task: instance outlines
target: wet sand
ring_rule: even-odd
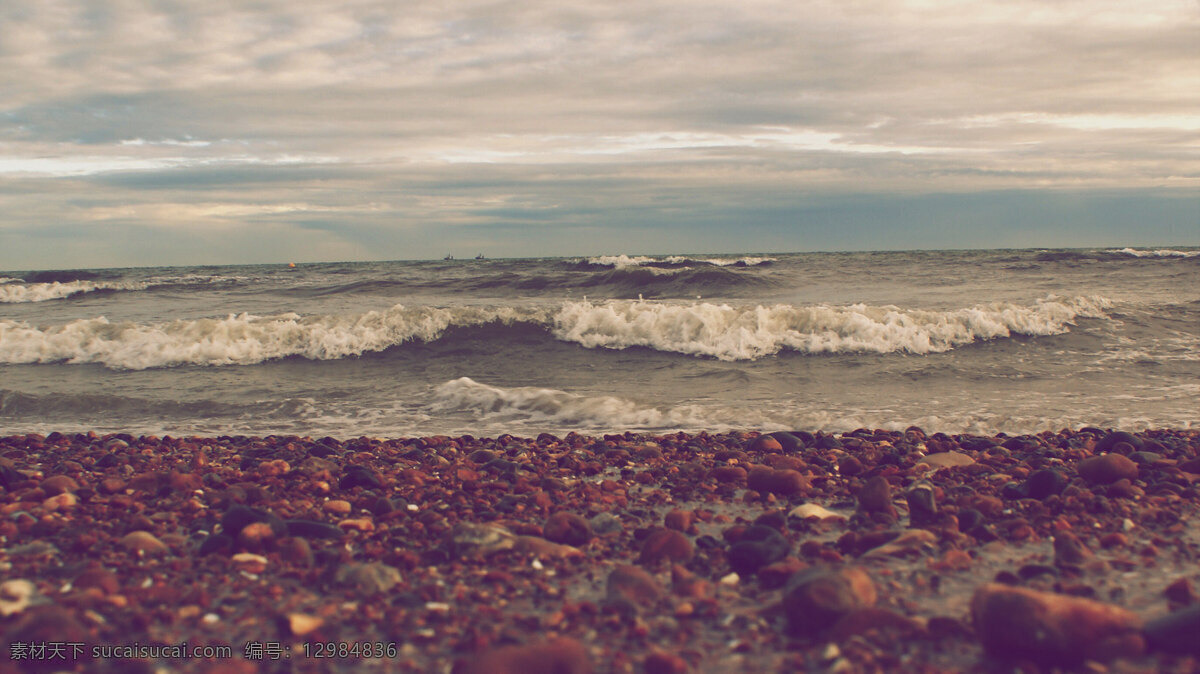
[[[904,432],[648,435],[354,439],[279,437],[162,438],[88,434],[17,435],[0,439],[0,619],[4,652],[0,671],[291,671],[472,672],[963,672],[1048,671],[1192,672],[1200,668],[1200,530],[1200,431],[1083,429],[1023,437],[929,436],[915,427]]]

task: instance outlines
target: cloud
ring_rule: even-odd
[[[433,240],[420,254],[439,255],[439,227],[496,227],[534,247],[550,225],[608,232],[604,221],[633,215],[665,227],[676,217],[719,213],[734,220],[763,200],[887,194],[896,204],[920,195],[1097,190],[1107,194],[1144,190],[1149,203],[1171,189],[1194,195],[1200,184],[1200,70],[1195,57],[1200,11],[1195,2],[1090,0],[945,3],[911,0],[589,3],[570,7],[548,2],[463,0],[398,7],[383,0],[123,3],[112,0],[47,0],[0,5],[0,68],[7,74],[0,114],[0,231],[8,235],[63,223],[90,223],[96,251],[121,233],[98,225],[120,221],[162,230],[194,223],[310,222],[315,213],[332,232],[341,224],[346,239],[390,243],[359,254],[411,257],[414,230]],[[512,226],[522,221],[538,232],[525,238]],[[28,257],[0,252],[0,267]],[[1074,235],[1087,236],[1086,223],[1075,223]]]

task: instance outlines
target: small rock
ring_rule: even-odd
[[[846,519],[845,515],[834,512],[816,504],[811,503],[807,503],[796,507],[788,513],[788,516],[803,519],[814,517],[818,519],[824,519],[835,518]]]
[[[604,536],[615,533],[621,532],[624,528],[619,519],[610,513],[601,513],[591,518],[589,524],[593,534],[599,536]]]
[[[1021,486],[1024,495],[1029,498],[1043,500],[1053,495],[1061,494],[1069,482],[1065,475],[1058,471],[1051,469],[1041,469],[1032,473]]]
[[[301,613],[289,613],[286,617],[288,628],[293,636],[305,636],[319,629],[324,623],[323,619],[309,614]]]
[[[1149,646],[1155,650],[1172,653],[1185,654],[1200,657],[1200,622],[1200,604],[1194,604],[1190,606],[1155,619],[1146,624],[1144,632]]]
[[[344,516],[350,514],[352,510],[352,506],[348,501],[341,499],[331,499],[323,504],[322,509],[326,512],[336,515]]]
[[[1133,449],[1141,449],[1144,445],[1144,441],[1136,435],[1123,431],[1117,431],[1107,435],[1096,444],[1095,448],[1095,452],[1100,453],[1112,451],[1115,446],[1120,443],[1128,444]]]
[[[357,465],[351,465],[344,469],[343,474],[338,483],[338,488],[342,490],[348,490],[357,487],[371,488],[375,489],[383,487],[382,482],[378,475],[369,469],[365,467]]]
[[[36,586],[31,582],[25,579],[13,579],[0,583],[0,616],[6,617],[18,614],[22,612],[31,605],[33,599],[37,593]]]
[[[69,492],[73,493],[79,489],[79,484],[71,477],[64,475],[55,475],[42,480],[39,486],[48,496],[53,496]]]
[[[492,650],[454,669],[454,674],[592,674],[593,667],[586,650],[580,642],[566,636],[545,643],[521,646],[505,646]]]
[[[346,519],[338,522],[338,528],[348,531],[357,531],[365,533],[371,532],[375,530],[375,524],[370,518],[356,518],[354,519]]]
[[[650,606],[657,602],[663,594],[663,589],[655,578],[649,573],[640,567],[629,565],[617,565],[609,575],[607,581],[607,600],[619,607],[632,609],[638,607]]]
[[[687,532],[693,528],[694,513],[688,510],[674,509],[666,514],[664,518],[664,527],[684,532]]]
[[[766,453],[778,453],[783,451],[783,447],[779,440],[769,435],[763,435],[756,437],[748,449],[751,451]]]
[[[940,452],[927,455],[918,460],[917,464],[926,464],[934,468],[951,468],[971,465],[977,462],[971,456],[960,452],[951,451],[947,452]]]
[[[456,525],[450,532],[447,540],[449,551],[454,557],[485,557],[498,552],[511,549],[515,546],[516,536],[503,526],[464,522]]]
[[[886,478],[877,475],[866,482],[857,495],[860,508],[867,512],[883,512],[892,508],[891,499],[891,488]]]
[[[95,589],[106,595],[116,595],[120,590],[120,581],[115,573],[107,569],[101,568],[87,570],[79,574],[72,582],[73,587],[80,590]]]
[[[644,674],[686,674],[689,668],[687,662],[681,656],[660,651],[656,651],[647,655],[643,662],[643,668]]]
[[[561,511],[551,515],[543,525],[543,537],[549,541],[575,546],[586,545],[591,539],[593,534],[591,526],[587,520],[575,513]]]
[[[971,613],[976,632],[986,651],[994,657],[1005,659],[1027,658],[1039,663],[1058,666],[1072,666],[1086,660],[1106,662],[1118,657],[1136,657],[1145,650],[1138,616],[1124,608],[1087,599],[989,583],[979,588],[971,599]]]
[[[1122,479],[1137,479],[1139,472],[1137,464],[1127,457],[1115,453],[1096,456],[1080,461],[1077,466],[1077,473],[1088,482],[1094,484],[1107,485]]]
[[[747,528],[739,540],[730,547],[728,554],[728,560],[734,571],[743,577],[753,576],[762,567],[785,558],[790,551],[790,543],[775,529],[768,526],[757,525]]]
[[[73,508],[78,504],[78,500],[74,494],[69,492],[65,492],[45,499],[42,503],[42,507],[48,512],[53,512]]]
[[[343,538],[346,532],[334,525],[328,523],[310,520],[296,519],[285,520],[285,527],[288,535],[307,539],[336,539]]]
[[[799,635],[821,632],[830,628],[842,617],[854,610],[873,606],[877,598],[875,587],[869,576],[861,569],[854,567],[813,567],[799,572],[789,580],[785,589],[782,602],[792,632]]]
[[[518,552],[531,555],[539,559],[564,559],[583,556],[583,552],[577,548],[569,545],[554,543],[541,537],[535,536],[522,535],[516,537],[513,549]]]
[[[139,530],[130,533],[121,538],[119,542],[121,546],[135,553],[145,555],[153,555],[162,554],[168,551],[168,546],[152,534],[146,531]]]
[[[396,568],[378,562],[352,563],[344,565],[337,570],[335,577],[337,584],[355,588],[359,593],[365,596],[372,596],[384,593],[400,583],[402,578],[400,573]]]
[[[639,559],[639,563],[645,565],[653,565],[665,560],[673,562],[688,562],[694,555],[694,546],[690,539],[681,532],[672,529],[658,528],[644,540]]]
[[[232,556],[230,559],[235,568],[248,573],[257,574],[261,574],[267,567],[270,561],[265,557],[251,553],[239,553]]]
[[[906,500],[909,507],[910,523],[915,526],[919,526],[933,522],[937,514],[937,506],[934,488],[928,483],[922,482],[916,484],[906,492]]]

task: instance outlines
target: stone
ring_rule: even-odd
[[[1061,472],[1051,469],[1041,469],[1031,473],[1022,485],[1023,494],[1030,499],[1044,500],[1051,496],[1061,494],[1067,485],[1069,481]]]
[[[819,505],[811,503],[807,503],[796,507],[789,512],[787,516],[802,519],[815,518],[823,520],[833,518],[848,519],[845,515],[831,511]]]
[[[900,555],[912,552],[936,548],[938,539],[936,534],[924,529],[909,529],[865,553],[864,558],[870,558]]]
[[[54,496],[69,492],[73,493],[79,489],[79,484],[71,477],[64,475],[55,475],[42,480],[39,486],[48,496]]]
[[[694,546],[690,539],[682,533],[672,529],[658,528],[644,539],[638,563],[645,565],[653,565],[663,561],[678,562],[688,562],[694,555]]]
[[[910,523],[914,526],[920,526],[931,523],[936,519],[937,511],[936,495],[933,486],[925,482],[920,482],[911,487],[905,494],[909,510]]]
[[[790,551],[790,543],[775,529],[769,526],[755,525],[746,529],[738,541],[731,546],[728,552],[728,560],[732,569],[742,577],[751,577],[763,567],[786,558]]]
[[[0,617],[7,617],[21,613],[30,606],[37,594],[36,586],[27,579],[11,579],[0,583]]]
[[[643,674],[686,674],[689,670],[687,662],[681,656],[661,651],[655,651],[648,654],[643,661]]]
[[[886,478],[877,475],[866,482],[861,489],[857,496],[860,509],[866,512],[883,512],[892,508],[891,499],[891,488]]]
[[[747,488],[765,494],[776,494],[784,496],[790,496],[808,491],[809,485],[809,479],[798,471],[790,469],[775,469],[764,466],[756,466],[747,475]]]
[[[454,669],[453,674],[592,674],[593,667],[586,649],[579,641],[568,637],[561,637],[547,642],[521,646],[504,646],[490,651]]]
[[[751,444],[749,450],[751,451],[767,453],[778,453],[783,451],[783,447],[779,440],[769,435],[760,435]]]
[[[1077,472],[1083,479],[1092,484],[1108,485],[1123,479],[1137,480],[1139,472],[1137,464],[1127,457],[1119,454],[1105,454],[1100,456],[1096,456],[1080,461],[1077,465]]]
[[[357,465],[351,465],[344,469],[343,474],[338,483],[338,488],[342,490],[348,490],[357,487],[370,488],[377,489],[382,487],[382,482],[377,474],[373,471],[365,467]]]
[[[948,451],[950,452],[940,452],[927,455],[918,460],[917,464],[927,464],[935,469],[944,468],[950,468],[973,465],[976,461],[971,456],[961,452]]]
[[[340,567],[335,574],[336,584],[352,587],[364,596],[374,596],[386,592],[402,581],[401,573],[394,567],[378,562],[368,563],[350,563]]]
[[[785,588],[782,602],[790,630],[797,635],[820,633],[830,628],[841,618],[852,611],[873,606],[878,598],[874,584],[865,571],[856,567],[844,567],[836,568],[819,566],[802,570],[790,578]]]
[[[687,510],[675,509],[664,515],[664,527],[674,529],[683,532],[687,532],[693,529],[694,512]]]
[[[555,543],[538,536],[522,535],[516,537],[513,549],[517,552],[530,555],[540,559],[564,559],[584,556],[583,552],[577,548],[570,545]]]
[[[799,452],[805,449],[805,442],[801,437],[785,431],[778,431],[767,434],[778,442],[784,452],[791,453]]]
[[[739,466],[720,466],[715,468],[710,472],[710,476],[714,481],[724,484],[745,484],[748,478],[747,470]]]
[[[324,623],[324,619],[310,614],[294,612],[296,613],[290,613],[285,616],[289,631],[294,636],[305,636],[319,629]]]
[[[543,536],[547,541],[575,546],[586,545],[593,536],[592,528],[589,522],[581,516],[575,513],[560,511],[549,516],[543,525]]]
[[[609,574],[606,585],[608,602],[624,610],[650,606],[657,602],[665,592],[658,581],[649,573],[640,567],[629,565],[618,565]]]
[[[1186,654],[1200,658],[1200,604],[1195,604],[1157,618],[1146,624],[1144,632],[1150,649],[1171,653]]]
[[[106,595],[114,595],[120,591],[120,580],[114,572],[104,568],[93,568],[80,573],[72,582],[73,587],[80,590],[95,589]]]
[[[456,525],[450,532],[447,539],[448,552],[455,557],[485,557],[501,551],[512,549],[516,542],[516,536],[506,528],[498,525],[478,524],[463,522]]]
[[[1044,665],[1070,667],[1087,660],[1107,662],[1119,657],[1136,657],[1144,651],[1144,641],[1141,631],[1141,622],[1137,615],[1121,607],[1083,598],[1056,594],[992,583],[988,583],[978,588],[971,600],[971,613],[977,635],[987,653],[999,659],[1028,659]]]
[[[285,521],[285,528],[288,535],[308,539],[339,539],[345,536],[346,532],[337,526],[323,522],[301,519],[290,519]]]
[[[132,552],[141,555],[156,555],[165,553],[169,550],[168,546],[152,534],[146,531],[139,530],[130,533],[121,538],[119,542],[121,546]]]
[[[352,510],[352,506],[348,501],[341,499],[332,499],[322,504],[322,510],[333,515],[346,515],[350,514]]]
[[[1137,436],[1131,433],[1123,431],[1116,431],[1107,435],[1096,444],[1094,451],[1097,453],[1110,452],[1117,444],[1122,443],[1128,444],[1132,449],[1141,449],[1144,445],[1144,441]]]

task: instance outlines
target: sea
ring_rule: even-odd
[[[1000,250],[698,255],[610,255],[533,259],[474,259],[0,272],[0,435],[58,431],[173,435],[385,437],[642,433],[921,428],[928,433],[1026,434],[1087,426],[1133,430],[1200,426],[1200,248]]]

